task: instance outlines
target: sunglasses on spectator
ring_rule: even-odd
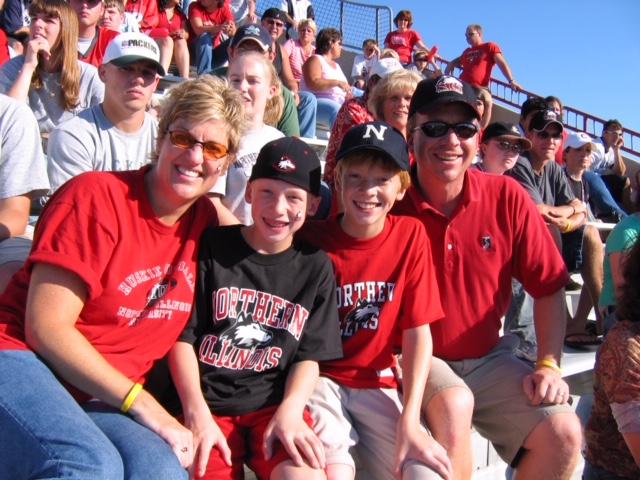
[[[553,140],[560,140],[562,137],[562,133],[549,134],[548,132],[544,131],[540,132],[536,132],[538,137],[543,140],[547,140],[550,136]]]
[[[272,19],[267,19],[265,20],[267,24],[272,26],[274,25],[279,28],[283,28],[285,24],[283,22]]]
[[[178,130],[170,131],[167,130],[171,143],[178,148],[187,150],[192,148],[195,144],[202,146],[203,156],[211,160],[216,160],[221,158],[227,154],[228,148],[223,145],[213,141],[207,142],[202,142],[195,140],[192,135],[186,132]]]
[[[413,129],[414,131],[420,129],[428,137],[435,138],[444,136],[452,128],[454,132],[460,139],[468,139],[474,136],[479,131],[478,126],[472,123],[466,122],[451,124],[439,121],[429,121],[417,126]]]
[[[518,155],[522,153],[523,151],[523,147],[518,144],[510,144],[509,142],[505,141],[495,141],[494,143],[497,145],[500,150],[506,151],[510,151]]]
[[[423,58],[417,58],[416,57],[415,62],[427,62],[427,61],[426,57],[421,57]]]
[[[612,131],[605,131],[608,133],[618,137],[622,137],[623,135],[623,133],[622,132]]]

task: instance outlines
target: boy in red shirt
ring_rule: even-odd
[[[320,362],[320,380],[309,402],[315,430],[324,445],[328,479],[354,479],[355,464],[348,450],[357,446],[360,459],[370,474],[379,479],[396,478],[400,471],[403,479],[454,478],[446,451],[420,426],[420,407],[431,361],[431,340],[429,324],[443,318],[428,239],[423,226],[413,218],[387,215],[396,201],[403,197],[409,184],[409,158],[405,139],[399,131],[384,122],[370,122],[353,127],[346,133],[336,157],[336,186],[345,208],[344,213],[321,222],[310,222],[301,230],[304,238],[325,250],[333,262],[338,295],[337,300],[344,358]],[[394,374],[394,345],[401,340],[403,355],[403,377],[402,394]]]

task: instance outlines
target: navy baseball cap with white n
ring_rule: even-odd
[[[354,152],[367,149],[379,151],[388,155],[401,169],[405,171],[409,169],[409,159],[407,143],[403,135],[399,130],[387,123],[378,121],[373,121],[351,127],[345,134],[335,157],[336,163],[341,159]]]

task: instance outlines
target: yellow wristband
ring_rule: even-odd
[[[552,369],[561,375],[562,373],[561,369],[558,365],[551,361],[547,360],[539,360],[535,363],[535,367],[547,367]]]
[[[143,385],[139,383],[135,383],[125,398],[120,409],[123,413],[127,413],[136,398],[143,387]]]
[[[565,229],[562,233],[569,233],[571,229],[571,224],[570,220],[567,220],[567,225]]]

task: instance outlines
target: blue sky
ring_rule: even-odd
[[[389,6],[395,15],[401,9],[411,9],[415,28],[428,46],[438,45],[438,53],[448,61],[459,55],[467,46],[464,35],[467,24],[477,23],[483,26],[483,40],[497,42],[516,80],[527,90],[543,96],[556,95],[567,105],[605,119],[617,118],[628,128],[640,132],[640,6],[640,0],[538,0],[531,2],[520,0],[419,0],[414,2],[393,0],[358,0],[362,3]],[[497,66],[493,72],[495,78],[504,79]]]

